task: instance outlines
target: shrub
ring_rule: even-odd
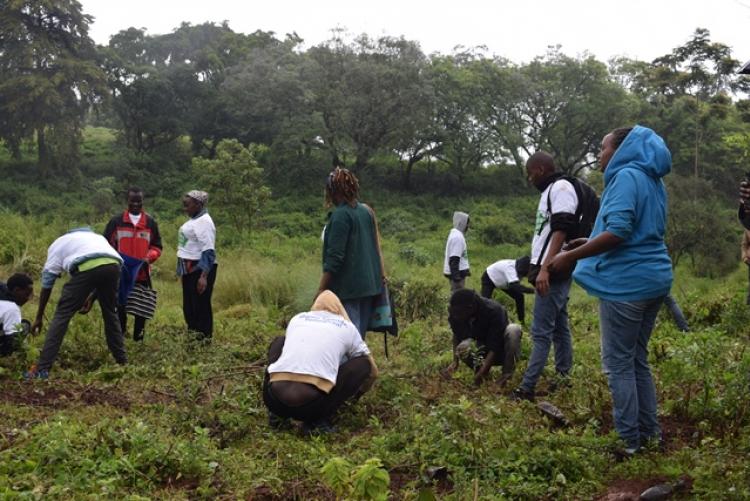
[[[396,307],[398,318],[413,321],[441,314],[446,310],[448,302],[447,296],[448,292],[447,284],[443,287],[418,279],[412,279],[408,281],[402,281],[393,278],[389,284],[392,297]]]
[[[482,243],[489,245],[509,244],[522,245],[531,241],[530,229],[512,221],[508,216],[492,216],[478,219],[476,231]]]

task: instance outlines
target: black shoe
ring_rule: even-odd
[[[305,436],[321,435],[333,433],[337,432],[336,427],[327,419],[322,419],[312,422],[304,422],[302,428],[302,434]]]
[[[561,373],[556,373],[554,378],[548,386],[548,392],[553,393],[560,389],[564,389],[571,388],[572,384],[570,380],[570,375]]]
[[[269,412],[268,415],[268,423],[270,428],[277,431],[282,431],[287,430],[292,428],[291,419],[281,417]]]
[[[519,387],[510,392],[509,399],[515,401],[519,401],[524,400],[532,402],[534,401],[535,395],[533,391],[531,392],[525,390]]]
[[[640,449],[645,451],[654,452],[662,452],[662,453],[666,451],[666,443],[661,435],[657,435],[649,438],[640,438]]]
[[[616,461],[619,462],[627,461],[631,459],[641,452],[641,448],[625,447],[618,447],[612,451]]]

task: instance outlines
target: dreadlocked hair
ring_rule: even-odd
[[[347,169],[336,167],[329,175],[326,183],[325,200],[327,206],[333,205],[334,199],[334,194],[342,197],[347,204],[353,207],[355,206],[359,195],[359,183],[355,175]]]

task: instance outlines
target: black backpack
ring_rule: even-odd
[[[562,179],[566,180],[573,185],[578,201],[578,205],[575,214],[577,221],[575,228],[566,236],[566,240],[570,240],[582,237],[589,237],[593,229],[600,205],[600,199],[594,189],[582,180],[573,176],[564,175],[555,180],[556,182]],[[551,188],[548,192],[547,205],[548,210],[551,211]]]
[[[600,205],[600,201],[599,197],[593,189],[583,181],[576,177],[566,175],[562,175],[551,184],[562,179],[569,181],[573,185],[578,201],[578,205],[575,214],[577,222],[575,226],[566,236],[566,241],[582,237],[589,237],[593,229]],[[529,283],[534,284],[540,269],[540,263],[532,263],[530,270],[527,276]],[[544,255],[552,237],[552,232],[550,231],[540,253],[540,262]],[[547,208],[551,213],[551,187],[547,199]],[[557,278],[567,278],[570,274],[566,274]]]

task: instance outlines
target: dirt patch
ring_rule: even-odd
[[[662,431],[664,443],[667,451],[672,451],[679,450],[687,446],[696,445],[700,443],[702,435],[696,423],[688,419],[669,415],[660,417],[659,421]]]
[[[284,484],[283,489],[279,492],[275,492],[270,486],[264,485],[258,486],[254,490],[246,499],[249,501],[292,501],[303,500],[332,501],[337,499],[335,495],[331,490],[320,484],[314,485],[300,481],[295,481]]]
[[[664,447],[667,452],[679,450],[687,446],[699,444],[702,437],[702,433],[695,422],[687,418],[671,415],[665,415],[658,418],[662,433]],[[605,435],[611,432],[613,428],[612,412],[610,406],[605,406],[599,418],[601,424],[599,430],[599,435]]]
[[[115,390],[104,389],[89,385],[85,385],[57,380],[53,382],[3,382],[3,391],[0,395],[0,401],[23,406],[55,408],[53,409],[65,408],[78,405],[106,405],[125,410],[129,410],[131,402]]]
[[[405,489],[415,485],[418,487],[431,487],[434,493],[441,496],[453,492],[454,485],[449,476],[448,471],[444,468],[438,468],[432,469],[436,472],[430,480],[427,475],[421,475],[418,469],[412,466],[397,466],[389,470],[390,481],[391,499],[401,499],[399,493]]]
[[[674,491],[670,499],[682,499],[687,497],[692,488],[692,478],[685,476],[677,481],[669,480],[664,477],[655,477],[647,479],[624,479],[613,481],[608,488],[606,493],[596,498],[597,501],[638,501],[642,493],[648,489],[657,485],[665,483],[672,484]]]
[[[641,493],[653,486],[665,482],[665,478],[658,477],[647,479],[624,479],[614,481],[608,488],[605,494],[597,498],[597,501],[638,501]]]

